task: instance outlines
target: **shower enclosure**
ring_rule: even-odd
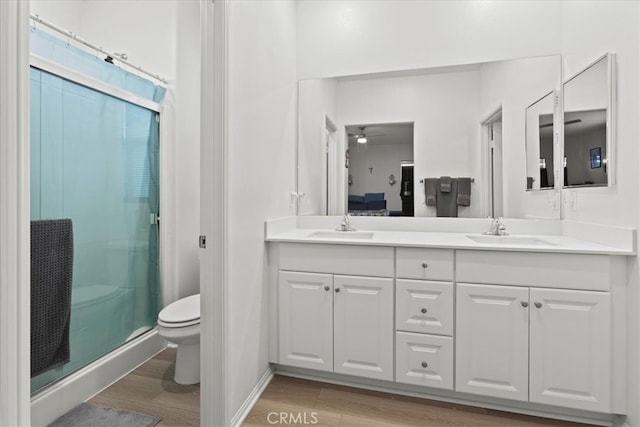
[[[38,60],[31,60],[31,220],[69,218],[73,221],[74,237],[74,255],[70,333],[70,363],[32,378],[31,387],[33,392],[88,364],[155,326],[160,303],[158,225],[159,189],[159,112],[93,88],[86,82],[95,80],[117,88],[116,93],[131,93],[138,97],[156,101],[163,95],[164,89],[119,68],[46,33],[34,30],[31,38],[32,52]],[[55,70],[70,69],[89,78],[80,84],[67,74]]]

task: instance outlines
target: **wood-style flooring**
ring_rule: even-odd
[[[243,424],[244,427],[283,425],[352,426],[365,426],[370,427],[387,426],[456,427],[489,427],[584,426],[580,424],[529,416],[366,390],[276,375],[261,396]],[[173,381],[175,350],[168,348],[90,400],[92,403],[162,417],[158,426],[200,426],[200,385],[180,386]]]
[[[276,375],[245,420],[244,426],[291,425],[342,426],[397,426],[452,427],[464,426],[493,427],[580,426],[584,424],[565,422],[498,411],[359,389],[299,379]]]
[[[183,386],[173,382],[175,354],[175,349],[169,348],[160,353],[123,378],[92,398],[89,402],[100,405],[156,416],[163,418],[157,426],[200,426],[200,385]]]

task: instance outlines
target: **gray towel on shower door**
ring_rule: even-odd
[[[429,206],[436,206],[436,195],[438,190],[439,182],[438,178],[426,178],[424,181],[425,185],[425,189],[426,205]]]
[[[451,179],[450,188],[450,192],[445,192],[439,191],[437,195],[437,204],[436,209],[437,213],[437,217],[458,217],[457,192],[457,188],[458,184],[457,179]]]
[[[471,178],[457,178],[458,185],[457,192],[457,205],[462,206],[470,206],[471,184]]]
[[[73,262],[73,234],[72,223],[70,219],[31,221],[31,377],[68,363],[70,359],[69,333],[71,306],[71,293]]]

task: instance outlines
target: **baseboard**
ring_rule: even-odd
[[[244,402],[233,417],[232,417],[230,425],[233,427],[237,427],[241,426],[255,404],[274,376],[274,369],[270,366],[265,372]]]
[[[78,405],[106,388],[143,363],[166,347],[166,341],[158,335],[157,330],[154,329],[111,352],[87,366],[68,376],[32,396],[31,403],[31,426],[45,426]]]

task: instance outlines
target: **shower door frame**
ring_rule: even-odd
[[[4,207],[0,209],[0,262],[0,340],[2,347],[0,354],[0,425],[30,425],[30,255],[30,226],[29,213],[30,209],[29,68],[29,1],[1,1],[0,6],[0,92],[3,98],[0,107],[0,205]]]
[[[77,72],[69,68],[65,67],[43,58],[37,55],[30,54],[30,66],[40,70],[54,75],[71,82],[99,92],[104,94],[158,113],[162,114],[162,109],[160,104],[149,100],[122,89],[110,85],[101,81]]]

